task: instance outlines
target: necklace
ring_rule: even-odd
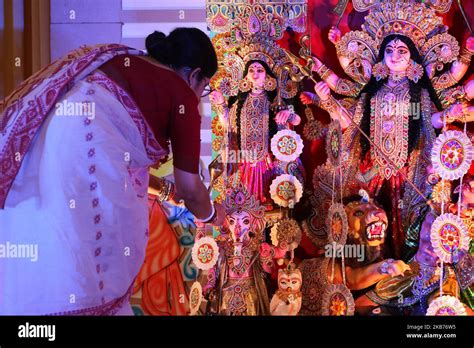
[[[384,178],[389,179],[400,169],[406,164],[408,157],[408,136],[409,114],[410,97],[409,92],[409,85],[407,81],[401,81],[403,82],[393,87],[384,85],[371,100],[370,134],[373,142],[378,145],[379,151],[373,145],[371,148],[371,155],[376,167]],[[397,168],[392,167],[386,158],[389,158]]]
[[[268,146],[269,116],[270,104],[265,93],[255,94],[250,93],[245,100],[241,113],[241,122],[240,126],[241,134],[241,149],[250,163],[258,162],[264,159],[268,153]]]
[[[406,71],[401,71],[403,72],[391,72],[389,76],[389,80],[393,81],[394,82],[402,82],[405,78],[407,81],[407,76]]]

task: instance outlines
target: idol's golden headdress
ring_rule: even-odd
[[[445,64],[452,62],[457,59],[460,49],[457,39],[447,33],[447,28],[443,23],[443,18],[436,13],[449,11],[452,1],[433,0],[422,3],[412,0],[371,0],[367,1],[353,0],[354,8],[359,11],[370,10],[360,31],[352,31],[343,36],[336,46],[338,55],[346,57],[352,60],[364,60],[375,65],[379,52],[380,46],[384,38],[392,34],[398,34],[410,38],[418,49],[423,59],[423,66],[434,64],[434,70],[441,70]],[[346,71],[350,76],[352,71]]]
[[[243,184],[239,183],[234,187],[229,187],[227,190],[225,200],[223,206],[226,212],[226,215],[231,215],[235,213],[239,214],[245,212],[250,215],[252,222],[252,230],[258,234],[260,239],[262,237],[261,233],[263,232],[266,223],[264,213],[265,209],[255,197],[247,191]]]
[[[287,72],[283,67],[291,62],[276,42],[283,37],[284,30],[288,27],[297,32],[303,32],[306,28],[306,0],[255,1],[252,5],[246,1],[236,0],[207,0],[207,24],[212,31],[217,33],[212,40],[217,52],[219,64],[219,70],[211,82],[212,87],[221,91],[224,95],[233,96],[238,94],[238,83],[243,77],[245,66],[249,60],[259,60],[266,63],[278,80],[278,86],[281,97],[286,99],[294,97],[297,92],[297,86],[288,76]]]

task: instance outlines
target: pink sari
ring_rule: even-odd
[[[166,151],[159,146],[143,116],[133,100],[125,91],[96,69],[118,54],[142,54],[118,44],[79,48],[47,67],[27,80],[5,100],[3,113],[0,119],[0,160],[2,171],[0,184],[0,241],[0,315],[99,315],[132,314],[129,301],[133,283],[143,263],[148,235],[148,209],[147,202],[148,168],[166,155]],[[90,105],[94,112],[89,114],[69,113],[66,105]],[[59,105],[65,105],[59,114]]]

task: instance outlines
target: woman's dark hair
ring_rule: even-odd
[[[425,69],[423,67],[424,71],[423,77],[416,83],[410,80],[409,92],[411,105],[421,103],[422,89],[426,89],[429,93],[431,101],[434,103],[438,110],[442,110],[442,105],[431,82]],[[370,132],[371,100],[387,81],[388,78],[377,81],[373,75],[369,82],[361,92],[367,94],[365,102],[364,113],[361,122],[361,128],[368,136]],[[386,37],[383,41],[380,48],[377,63],[383,60],[386,46],[393,40],[399,40],[407,45],[411,55],[411,59],[422,66],[422,57],[411,39],[402,35],[394,34]],[[417,145],[422,127],[422,118],[417,115],[409,115],[409,129],[408,150],[409,154]],[[362,158],[364,158],[370,148],[370,143],[362,134],[360,137],[360,143],[362,151]],[[419,108],[410,108],[411,111],[420,110]]]
[[[236,118],[237,132],[236,136],[239,150],[241,149],[241,133],[240,126],[241,112],[245,101],[247,97],[250,92],[240,92],[236,96],[229,98],[229,109],[235,103],[237,102]],[[276,78],[272,71],[269,67],[264,61],[258,60],[251,60],[246,64],[243,75],[244,79],[248,72],[249,68],[252,64],[257,63],[261,64],[264,68],[268,77]],[[272,137],[277,131],[277,125],[275,119],[275,113],[270,106],[269,115],[269,136]],[[275,89],[275,91],[266,91],[267,96],[271,104],[275,98],[277,93]]]
[[[211,41],[205,33],[196,28],[176,28],[167,36],[161,32],[156,31],[146,37],[146,47],[148,54],[159,62],[176,70],[184,67],[188,67],[192,69],[201,68],[201,77],[211,78],[216,72],[218,67],[217,56]]]

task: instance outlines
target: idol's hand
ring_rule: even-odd
[[[457,120],[462,121],[463,121],[463,117],[468,114],[469,110],[468,109],[468,104],[464,103],[457,103],[451,106],[447,117],[446,120],[447,123],[451,123]]]
[[[470,100],[474,98],[474,80],[471,80],[465,84],[464,88],[466,95],[467,99]]]
[[[466,49],[473,53],[474,53],[474,36],[471,36],[467,39],[466,44]]]
[[[287,110],[282,110],[277,113],[275,119],[276,123],[280,125],[285,125],[292,114],[291,111]]]
[[[329,99],[331,95],[329,85],[325,82],[323,81],[316,84],[314,88],[316,93],[322,101],[325,101]]]
[[[210,92],[209,98],[212,104],[219,105],[226,103],[223,95],[220,91],[216,90],[211,93]]]
[[[334,26],[330,29],[328,36],[328,38],[333,44],[337,44],[340,40],[342,35],[340,30]]]
[[[383,262],[388,262],[388,264],[386,268],[386,272],[382,272],[387,274],[391,277],[395,277],[401,275],[402,275],[407,271],[411,270],[410,266],[408,265],[404,262],[400,260],[388,260]]]
[[[300,98],[301,102],[305,105],[308,105],[313,103],[313,99],[317,96],[313,93],[309,92],[303,92],[300,94]]]

